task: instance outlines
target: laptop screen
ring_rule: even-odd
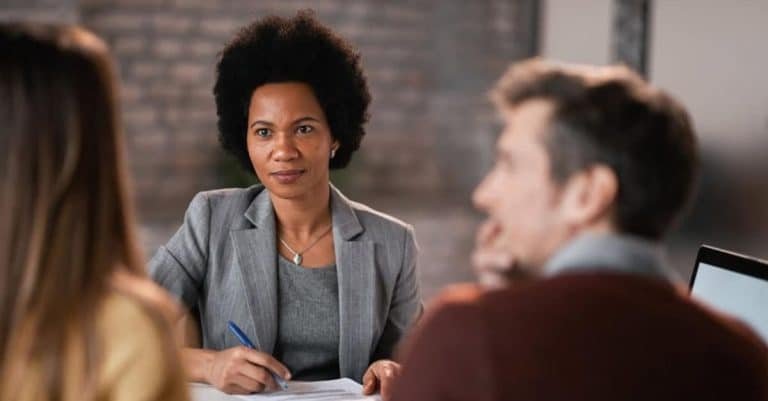
[[[750,325],[764,340],[768,341],[768,280],[735,271],[725,266],[717,266],[709,263],[699,262],[694,279],[691,291],[694,297],[707,303],[716,309],[736,317]]]

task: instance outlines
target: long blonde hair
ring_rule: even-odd
[[[142,257],[135,242],[133,213],[128,193],[123,140],[118,127],[115,77],[107,47],[94,35],[78,27],[0,24],[0,399],[13,399],[13,386],[33,364],[41,373],[41,393],[56,399],[73,389],[64,389],[62,374],[75,374],[82,400],[95,397],[95,373],[101,357],[96,329],[96,314],[109,289],[111,277],[120,269],[135,275],[143,275]],[[73,372],[65,372],[67,367],[81,367]]]

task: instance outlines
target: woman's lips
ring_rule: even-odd
[[[282,184],[291,184],[295,182],[304,174],[305,170],[297,169],[292,170],[283,170],[274,172],[270,174],[275,180]]]

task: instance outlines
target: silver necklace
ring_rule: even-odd
[[[297,265],[301,265],[303,258],[303,254],[310,249],[322,239],[326,235],[332,230],[332,224],[319,236],[312,242],[301,251],[296,251],[287,244],[283,239],[278,236],[278,238],[283,245],[294,255],[292,259],[293,263]]]

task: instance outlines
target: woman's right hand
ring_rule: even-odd
[[[269,390],[278,390],[279,386],[272,377],[270,371],[280,376],[286,380],[290,379],[290,372],[283,364],[270,355],[244,346],[240,346],[219,351],[213,351],[210,355],[206,372],[206,381],[221,391],[231,394],[247,394]]]

